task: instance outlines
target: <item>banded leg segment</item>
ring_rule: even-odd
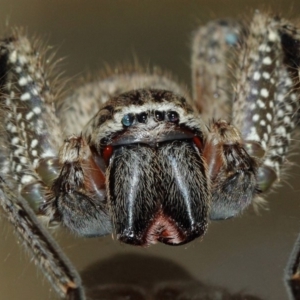
[[[41,225],[27,203],[20,195],[18,198],[8,185],[0,178],[0,205],[9,221],[12,223],[19,238],[29,251],[34,262],[39,265],[45,275],[55,290],[61,297],[72,300],[84,300],[85,298],[83,289],[81,284],[81,280],[79,275],[57,244],[47,231]]]
[[[14,188],[20,192],[25,199],[30,200],[30,205],[38,212],[39,206],[45,199],[45,195],[47,191],[47,183],[42,180],[55,170],[57,174],[59,167],[54,158],[58,152],[58,146],[61,141],[61,133],[58,127],[58,120],[55,114],[55,97],[50,87],[49,82],[48,75],[45,70],[45,66],[44,57],[40,54],[44,51],[34,47],[26,37],[22,35],[21,30],[14,30],[11,37],[1,40],[0,45],[1,87],[1,114],[4,119],[1,131],[6,134],[3,138],[4,144],[1,148],[0,152],[7,152],[9,158],[2,163],[1,171],[6,181],[16,185]],[[47,162],[52,161],[51,165],[45,165],[45,159]]]
[[[58,145],[61,140],[61,133],[58,129],[58,121],[53,110],[54,98],[48,82],[48,79],[43,66],[43,59],[38,51],[34,49],[26,37],[22,36],[20,32],[15,30],[10,38],[5,39],[0,42],[0,61],[2,77],[1,95],[2,101],[1,108],[5,119],[3,131],[7,133],[7,146],[11,154],[9,161],[9,172],[23,185],[35,180],[38,178],[33,169],[38,165],[39,158],[53,156],[57,154]]]
[[[0,109],[3,122],[1,132],[5,134],[1,148],[1,155],[11,153],[7,160],[2,163],[0,182],[0,205],[8,219],[13,225],[21,240],[31,252],[33,260],[40,266],[47,278],[61,297],[80,300],[85,298],[79,275],[52,238],[41,225],[21,194],[26,194],[36,200],[43,201],[47,188],[42,181],[47,174],[54,171],[50,168],[49,170],[41,168],[41,163],[53,160],[55,170],[59,168],[54,159],[58,152],[58,146],[61,141],[61,133],[58,129],[58,120],[55,115],[54,106],[54,95],[51,90],[44,67],[43,57],[19,31],[15,30],[11,37],[0,41],[0,50],[1,100]]]
[[[299,115],[296,114],[299,110],[300,98],[299,90],[300,86],[299,74],[300,60],[300,31],[284,20],[281,20],[281,25],[278,31],[280,36],[283,52],[284,50],[283,59],[284,64],[280,71],[280,80],[277,89],[277,94],[275,100],[275,104],[276,112],[274,122],[276,125],[275,132],[271,137],[269,145],[270,149],[265,159],[264,164],[265,167],[260,169],[259,175],[259,181],[266,184],[261,190],[267,190],[270,186],[271,180],[267,186],[266,177],[263,170],[274,168],[276,174],[279,180],[280,180],[281,167],[284,167],[284,163],[291,143],[293,130],[294,130],[299,119]]]
[[[250,29],[251,33],[245,43],[244,48],[240,55],[240,65],[237,77],[239,82],[236,88],[236,93],[233,108],[233,115],[234,125],[240,130],[249,154],[257,157],[261,159],[261,165],[258,175],[259,187],[262,192],[267,191],[276,179],[280,179],[280,169],[287,153],[291,138],[291,134],[295,124],[295,118],[299,103],[299,96],[296,88],[299,83],[299,78],[295,76],[295,70],[292,75],[292,68],[293,54],[287,52],[288,46],[282,37],[282,30],[284,30],[283,21],[278,18],[274,18],[258,13],[256,13],[251,24]],[[297,40],[290,36],[289,39],[293,40],[297,45]],[[299,55],[296,51],[294,58]]]

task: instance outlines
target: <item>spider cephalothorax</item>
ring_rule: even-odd
[[[1,158],[0,203],[36,260],[46,272],[47,276],[61,296],[68,296],[72,299],[85,299],[79,276],[34,215],[24,198],[28,201],[36,213],[50,224],[60,223],[81,236],[101,236],[115,231],[118,240],[135,245],[149,245],[158,241],[173,245],[186,243],[204,234],[209,220],[219,220],[234,217],[255,201],[256,196],[266,192],[281,175],[281,169],[288,151],[299,105],[299,76],[300,40],[299,31],[284,19],[256,13],[250,25],[229,21],[212,22],[195,32],[192,58],[193,96],[171,79],[161,74],[133,69],[116,74],[111,74],[102,80],[89,83],[75,90],[68,98],[61,102],[56,101],[43,68],[43,60],[30,43],[19,31],[14,31],[11,37],[1,40],[0,49],[1,109],[5,136],[1,138]],[[232,65],[233,76],[228,75],[228,64]],[[235,76],[233,90],[228,81]],[[207,122],[209,112],[211,120]]]

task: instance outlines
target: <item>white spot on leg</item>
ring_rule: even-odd
[[[270,52],[271,51],[271,47],[270,46],[266,46],[265,51],[266,52]]]
[[[270,74],[267,72],[263,72],[262,75],[264,79],[270,79]]]
[[[266,116],[267,120],[272,121],[272,117],[271,113],[267,113]]]
[[[249,140],[258,141],[258,142],[260,141],[260,137],[258,135],[255,127],[253,125],[250,129],[250,131],[249,135],[245,138]]]
[[[280,103],[281,102],[284,100],[284,95],[282,94],[278,94],[277,99]]]
[[[262,60],[262,63],[266,65],[270,65],[272,62],[271,58],[268,56],[266,57]]]
[[[278,35],[273,31],[269,31],[268,37],[269,41],[274,42],[278,40]]]
[[[278,109],[277,116],[277,117],[282,118],[284,116],[284,112],[281,108],[279,111]]]
[[[259,114],[254,114],[256,115],[253,115],[252,119],[255,123],[256,122],[258,121],[260,117]]]
[[[260,123],[261,126],[266,126],[266,121],[265,120],[261,120]]]
[[[292,106],[293,105],[286,105],[286,111],[292,113],[294,110]]]
[[[19,61],[21,65],[23,65],[27,63],[27,60],[25,56],[23,55],[19,55]]]
[[[33,164],[34,168],[37,168],[39,164],[39,159],[37,158],[33,160]]]
[[[13,145],[15,145],[19,143],[19,138],[18,137],[14,137],[14,139],[13,137],[11,141]]]
[[[30,99],[31,98],[30,93],[26,92],[27,93],[22,94],[20,98],[22,101],[25,101]]]
[[[265,103],[260,99],[257,100],[257,104],[261,109],[265,109],[266,107]]]
[[[267,132],[270,134],[272,130],[272,129],[271,125],[267,125]]]
[[[259,45],[258,50],[262,52],[265,52],[266,50],[267,44],[264,43],[264,44]]]
[[[33,95],[37,96],[38,94],[38,92],[36,88],[33,88],[31,91]]]
[[[19,113],[17,114],[17,118],[16,118],[19,122],[22,118],[22,114],[20,113]]]
[[[38,157],[38,154],[36,150],[32,150],[31,152],[32,156],[36,157],[37,155]]]
[[[291,123],[291,118],[289,116],[285,116],[284,119],[284,123],[287,124]]]
[[[25,86],[28,82],[26,78],[25,77],[21,77],[18,82],[19,85],[21,86]]]
[[[30,183],[30,182],[34,180],[34,177],[30,175],[23,175],[21,179],[21,183],[24,184]]]
[[[21,172],[22,168],[22,165],[18,164],[16,167],[16,172]]]
[[[266,88],[262,88],[264,89],[261,89],[260,94],[262,97],[267,98],[269,96],[269,92]]]
[[[39,114],[41,113],[41,108],[39,107],[34,107],[33,110],[34,113],[38,115]]]
[[[261,141],[261,145],[264,150],[266,149],[267,145],[265,140],[261,140],[260,143]]]
[[[38,140],[37,139],[33,139],[31,142],[30,146],[31,148],[35,148],[38,144]]]
[[[252,90],[251,88],[251,93],[254,95],[258,95],[258,90],[254,88]]]
[[[17,157],[17,156],[21,155],[24,151],[24,149],[20,147],[17,148],[19,149],[16,149],[13,153],[13,155]]]
[[[17,59],[17,53],[15,49],[10,55],[10,61],[13,65],[16,61]]]
[[[30,112],[26,115],[26,120],[29,120],[33,117],[34,113],[32,111]]]
[[[297,99],[297,95],[294,93],[290,95],[290,97],[292,101],[296,101]]]
[[[20,161],[22,164],[26,164],[27,162],[27,158],[23,156],[21,158],[20,156]]]
[[[286,136],[286,128],[284,126],[280,126],[275,129],[276,134],[282,136]]]
[[[254,71],[253,78],[256,82],[257,81],[260,80],[261,76],[260,72],[256,71],[255,73]]]

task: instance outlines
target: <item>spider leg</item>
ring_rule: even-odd
[[[13,225],[18,236],[22,243],[29,251],[35,263],[41,268],[56,292],[62,297],[68,299],[81,300],[85,299],[84,292],[79,275],[70,262],[59,247],[55,241],[39,222],[34,213],[25,200],[21,196],[17,197],[10,187],[0,178],[0,205],[7,218]]]
[[[46,196],[46,202],[39,208],[44,214],[50,216],[52,220],[56,220],[62,223],[72,231],[82,236],[92,237],[105,235],[112,231],[111,224],[106,201],[105,184],[105,177],[104,172],[98,166],[93,158],[93,155],[85,139],[81,136],[72,135],[66,139],[59,153],[59,164],[61,168],[58,176],[53,182],[49,192]]]
[[[266,192],[277,181],[281,179],[281,169],[284,165],[291,141],[291,135],[296,125],[299,102],[299,76],[298,72],[300,63],[300,35],[296,28],[278,17],[272,17],[256,12],[250,27],[250,32],[240,56],[240,65],[237,76],[239,84],[237,85],[233,108],[233,123],[241,132],[247,150],[249,154],[258,158],[260,165],[257,176],[260,192]]]
[[[202,26],[193,34],[192,49],[192,57],[191,61],[193,94],[194,104],[196,111],[200,111],[203,119],[207,123],[212,119],[230,119],[231,113],[231,108],[232,90],[230,84],[234,79],[233,72],[229,68],[237,58],[237,51],[241,46],[244,36],[245,29],[239,22],[232,20],[219,20],[210,22],[206,26]]]
[[[61,133],[58,128],[58,120],[55,116],[54,105],[54,96],[48,82],[44,68],[45,62],[40,54],[29,41],[19,30],[15,30],[10,37],[0,41],[0,69],[1,103],[0,109],[3,122],[1,130],[4,134],[0,152],[2,157],[10,153],[7,160],[2,159],[1,171],[0,204],[8,219],[13,224],[21,240],[31,252],[34,260],[41,268],[57,293],[63,297],[70,299],[85,299],[79,276],[56,243],[38,221],[32,210],[21,195],[27,189],[28,193],[38,198],[44,184],[36,171],[41,160],[50,160],[55,158],[61,138]],[[46,186],[42,196],[47,190]]]
[[[285,159],[291,139],[291,134],[295,126],[299,102],[298,90],[299,86],[299,76],[298,72],[299,60],[299,40],[297,30],[285,21],[278,18],[270,17],[264,14],[256,13],[251,23],[249,32],[242,39],[237,69],[234,101],[232,112],[232,125],[222,120],[212,122],[203,154],[208,164],[208,173],[212,183],[212,190],[211,219],[223,219],[235,216],[250,204],[258,193],[267,191],[275,181],[280,179],[280,171]],[[212,82],[204,89],[200,80],[194,84],[196,90],[200,83],[200,90],[204,95],[204,100],[208,89],[210,97],[213,97],[214,87],[219,75],[217,71],[210,71],[203,75],[207,82]],[[216,52],[216,57],[225,57],[228,48],[207,48],[203,55],[210,57],[210,53]],[[200,70],[208,69],[208,63],[201,59]],[[220,98],[220,105],[228,103],[226,96]],[[225,86],[224,80],[220,86]]]
[[[256,191],[256,180],[255,175],[257,171],[257,162],[245,151],[242,137],[237,129],[226,121],[231,119],[231,101],[233,94],[230,87],[230,82],[234,81],[233,70],[230,70],[229,66],[234,64],[237,59],[238,51],[243,45],[246,32],[244,27],[238,22],[231,20],[220,20],[208,23],[205,27],[200,27],[194,35],[192,50],[192,66],[193,96],[195,103],[195,109],[201,112],[201,118],[210,123],[209,128],[209,133],[206,140],[203,155],[207,164],[207,173],[211,181],[212,199],[210,214],[210,219],[225,219],[235,216],[250,204]],[[207,119],[208,117],[218,121],[211,121]]]
[[[289,299],[295,299],[293,300],[299,299],[300,295],[300,283],[299,285],[300,279],[300,234],[297,238],[296,242],[295,242],[293,250],[289,258],[288,263],[285,270],[284,279],[286,287],[289,297]]]

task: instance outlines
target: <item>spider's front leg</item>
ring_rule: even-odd
[[[204,154],[209,166],[209,174],[212,180],[212,204],[210,218],[215,219],[225,219],[236,215],[249,205],[258,193],[265,192],[277,181],[281,178],[280,172],[288,151],[299,105],[299,34],[296,28],[278,17],[271,17],[257,12],[254,16],[248,31],[241,31],[239,24],[234,26],[229,22],[215,22],[201,30],[196,34],[194,42],[193,72],[196,100],[200,100],[197,90],[204,91],[204,101],[209,94],[215,104],[221,98],[220,106],[231,102],[224,93],[225,83],[218,78],[223,77],[228,78],[227,68],[213,68],[217,61],[223,67],[225,63],[234,63],[225,59],[230,51],[235,51],[238,62],[236,74],[235,94],[233,100],[232,116],[226,116],[222,110],[215,116],[232,120],[232,125],[224,121],[212,122],[209,136]],[[212,31],[211,38],[199,45],[199,37],[204,36],[207,31]],[[200,80],[199,73],[205,78]],[[205,105],[199,103],[200,108]],[[197,51],[201,52],[196,56]]]
[[[55,113],[54,95],[49,85],[41,55],[17,29],[10,37],[0,41],[1,115],[2,119],[1,130],[2,134],[1,159],[0,204],[9,221],[13,224],[20,239],[30,252],[35,263],[40,266],[58,294],[69,299],[85,299],[79,275],[53,239],[40,223],[24,198],[33,198],[33,203],[38,205],[45,200],[45,194],[50,193],[46,183],[56,176],[58,166],[56,156],[61,133]],[[44,169],[43,165],[49,167]]]
[[[300,37],[299,30],[285,20],[278,17],[266,16],[257,12],[254,17],[250,27],[250,31],[240,55],[237,77],[238,81],[233,107],[233,123],[241,132],[248,153],[258,158],[260,165],[257,177],[260,192],[267,192],[273,184],[281,180],[282,169],[285,165],[293,132],[296,126],[299,103],[299,95]]]

